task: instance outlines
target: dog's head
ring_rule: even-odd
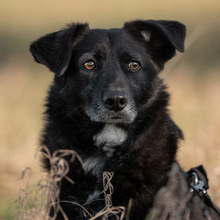
[[[162,21],[149,20],[145,21],[134,21],[126,23],[122,29],[89,29],[88,24],[71,24],[66,29],[44,36],[32,44],[30,49],[36,61],[47,66],[52,71],[55,73],[55,82],[53,86],[56,87],[54,96],[61,98],[66,108],[80,108],[92,121],[108,123],[132,123],[135,119],[141,106],[147,103],[156,92],[157,88],[158,74],[166,62],[174,56],[176,50],[183,52],[184,50],[185,26],[179,22],[173,21]],[[66,110],[71,112],[71,109]]]

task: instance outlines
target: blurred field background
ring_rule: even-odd
[[[178,55],[166,65],[166,68],[162,75],[168,85],[172,96],[170,108],[174,119],[183,130],[185,135],[185,140],[181,144],[178,157],[183,168],[187,170],[191,167],[203,164],[207,170],[211,188],[210,193],[215,202],[220,206],[220,69],[220,0],[186,0],[182,1],[142,0],[131,1],[127,0],[113,0],[109,1],[93,0],[40,0],[36,1],[28,0],[11,0],[9,1],[1,1],[0,6],[0,199],[0,219],[16,219],[17,205],[20,183],[21,170],[25,167],[31,167],[34,174],[33,183],[41,176],[41,170],[38,161],[34,156],[38,145],[39,134],[43,124],[42,118],[44,99],[53,74],[44,67],[34,62],[28,50],[30,42],[45,34],[58,30],[70,22],[89,22],[91,27],[106,28],[123,26],[124,21],[135,19],[163,19],[178,20],[187,25],[186,52]]]

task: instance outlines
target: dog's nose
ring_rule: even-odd
[[[118,95],[114,94],[115,95],[105,97],[104,99],[104,103],[107,109],[108,108],[110,110],[114,110],[115,112],[123,110],[127,104],[128,101],[126,97],[122,95]]]

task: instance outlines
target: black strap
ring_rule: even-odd
[[[207,189],[209,188],[207,175],[206,174],[204,167],[201,164],[201,166],[193,168],[189,171],[187,172],[188,176],[188,182],[190,187],[190,191],[200,196],[200,197],[208,207],[212,208],[216,213],[220,215],[220,210],[215,206],[210,197],[208,193],[207,194]]]

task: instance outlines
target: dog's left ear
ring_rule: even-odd
[[[72,55],[72,49],[75,44],[87,33],[89,29],[88,24],[70,24],[66,29],[60,30],[60,31],[48,34],[46,36],[42,37],[36,41],[31,44],[30,49],[31,52],[34,57],[36,62],[40,63],[46,66],[53,72],[58,76],[60,76],[64,73],[68,66]]]
[[[185,25],[181,23],[176,21],[156,20],[148,20],[144,21],[138,20],[126,23],[125,22],[124,28],[125,30],[141,40],[144,43],[147,50],[150,54],[152,58],[157,64],[162,69],[165,63],[175,55],[175,51],[177,50],[184,53],[184,42],[186,31]]]

